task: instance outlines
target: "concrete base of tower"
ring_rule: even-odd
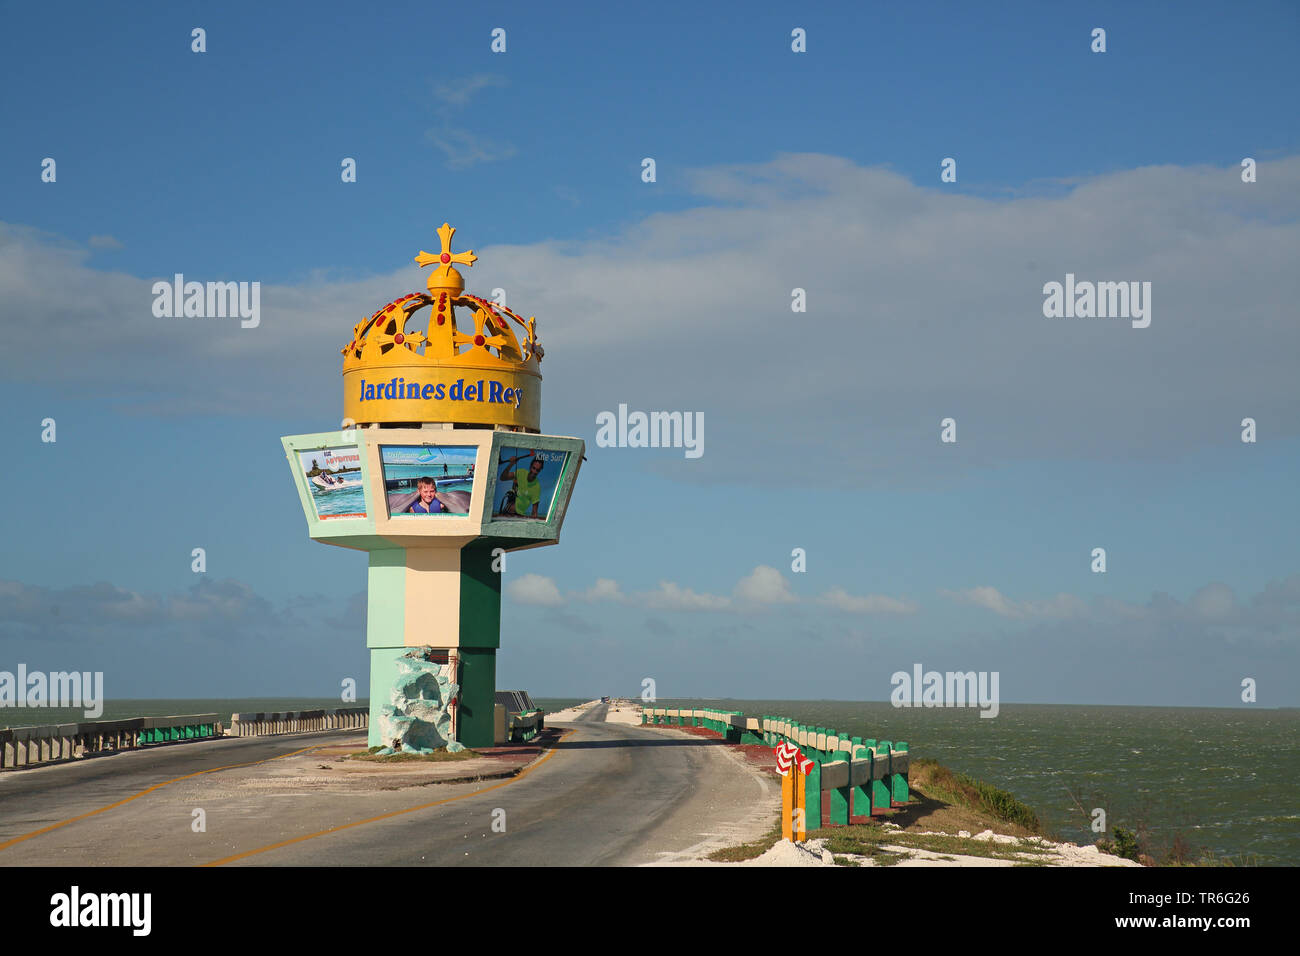
[[[369,746],[400,748],[403,717],[421,719],[446,740],[454,740],[471,749],[493,746],[495,741],[495,682],[496,648],[417,648],[401,647],[371,647]],[[418,655],[421,668],[431,673],[421,682],[412,682],[410,663],[412,654]],[[458,687],[452,698],[438,690],[443,681],[449,681]]]

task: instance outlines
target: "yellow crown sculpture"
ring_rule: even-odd
[[[435,266],[427,278],[428,294],[411,293],[384,306],[354,328],[352,340],[343,347],[344,417],[357,424],[390,423],[410,424],[444,422],[488,426],[504,426],[532,432],[540,432],[540,361],[545,353],[537,340],[534,316],[525,320],[507,307],[464,292],[464,281],[454,264],[470,266],[478,259],[472,251],[451,253],[451,242],[456,230],[446,223],[436,231],[442,243],[439,255],[421,251],[414,261],[423,266]],[[411,328],[415,314],[429,307],[427,328]],[[513,320],[524,336],[522,346],[510,324]]]

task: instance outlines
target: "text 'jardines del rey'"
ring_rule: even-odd
[[[523,318],[498,301],[492,301],[464,292],[464,279],[455,266],[470,266],[479,258],[471,251],[451,252],[455,229],[446,223],[437,230],[441,246],[439,253],[420,252],[414,259],[420,266],[432,266],[426,282],[428,293],[410,293],[389,303],[355,326],[351,339],[343,348],[344,418],[360,423],[392,424],[439,421],[536,432],[540,429],[540,364],[545,352],[538,341],[535,317]]]

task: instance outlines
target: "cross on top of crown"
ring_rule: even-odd
[[[430,254],[422,250],[414,260],[421,266],[440,265],[439,269],[435,270],[435,274],[442,276],[450,276],[454,270],[452,268],[453,263],[472,265],[477,259],[472,250],[466,252],[450,253],[451,241],[456,229],[445,223],[436,231],[441,241],[441,254]]]

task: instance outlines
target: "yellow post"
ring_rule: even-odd
[[[805,776],[799,768],[797,760],[791,768],[790,777],[793,781],[794,797],[794,842],[803,842],[807,840],[806,825],[806,793]]]

